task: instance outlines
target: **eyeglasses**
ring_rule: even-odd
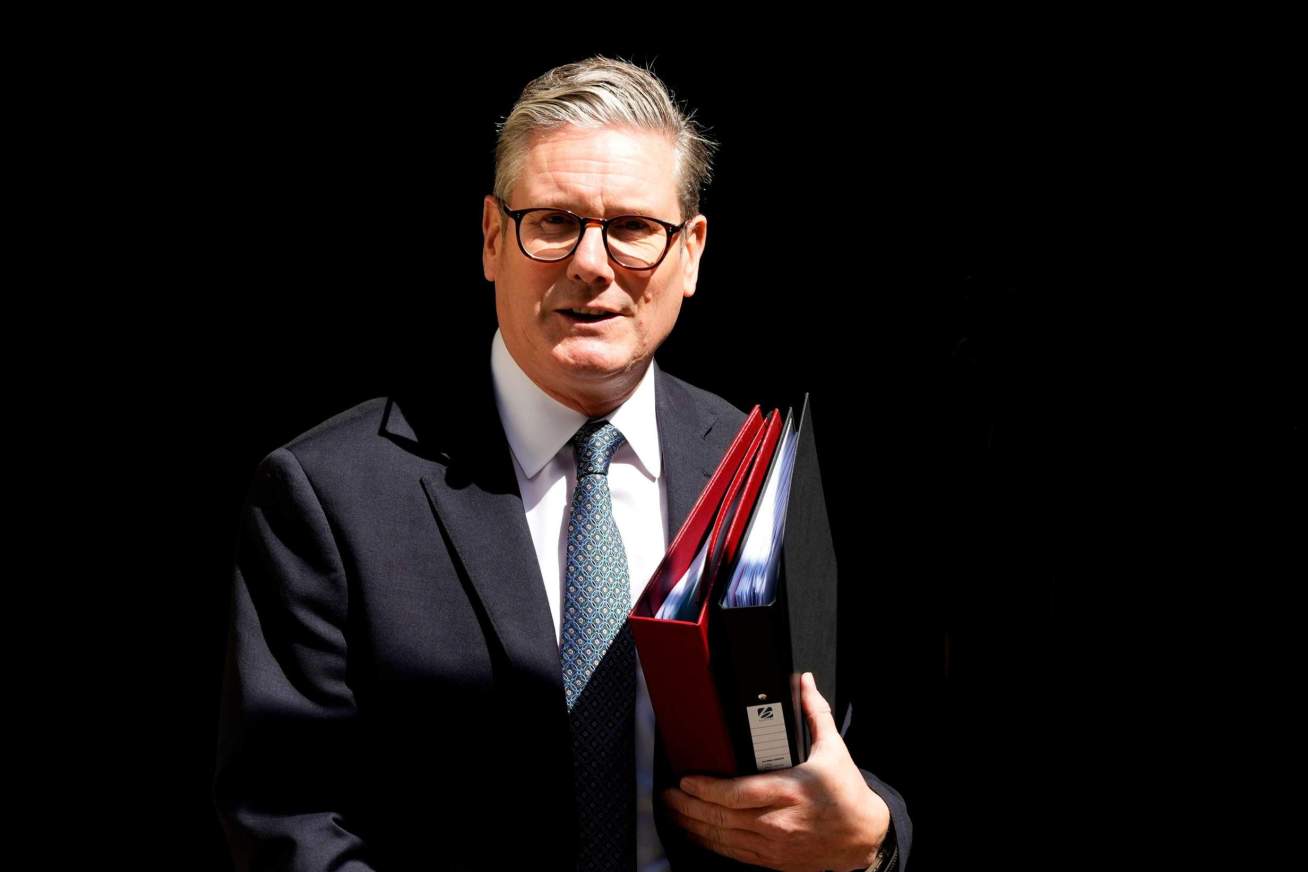
[[[635,270],[650,270],[658,266],[667,254],[673,236],[684,228],[687,222],[676,225],[651,217],[636,215],[622,215],[607,219],[584,217],[563,209],[545,208],[509,209],[505,201],[497,197],[501,210],[515,221],[519,247],[527,258],[543,262],[557,262],[570,257],[579,245],[586,226],[591,223],[599,224],[608,256],[622,267]]]

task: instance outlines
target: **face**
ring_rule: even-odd
[[[501,212],[493,196],[483,202],[483,261],[485,277],[495,283],[497,317],[507,349],[530,378],[556,399],[589,415],[605,414],[633,392],[655,352],[674,327],[683,299],[693,295],[708,222],[698,214],[675,236],[664,260],[653,270],[629,270],[609,260],[598,224],[589,224],[575,253],[561,262],[544,263],[528,259],[518,247],[515,222],[509,218],[501,232]],[[569,127],[535,137],[527,154],[523,171],[508,201],[509,208],[560,207],[590,218],[639,213],[678,225],[682,219],[674,177],[674,149],[669,139],[656,133],[612,128],[584,129]],[[564,311],[579,307],[605,310],[613,315],[595,322],[581,321]]]

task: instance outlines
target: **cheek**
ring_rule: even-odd
[[[670,330],[677,320],[680,308],[681,298],[673,287],[665,287],[658,302],[657,310],[659,329],[665,332]]]
[[[529,322],[542,319],[547,310],[543,303],[543,297],[550,284],[537,276],[518,270],[507,269],[502,273],[503,279],[499,285],[505,289],[502,297],[497,295],[497,306],[517,321],[522,322]]]
[[[672,330],[678,316],[677,297],[665,295],[668,289],[664,289],[664,295],[653,295],[645,305],[643,315],[636,326],[638,340],[643,347],[648,348],[662,342]]]

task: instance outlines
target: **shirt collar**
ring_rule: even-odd
[[[498,411],[509,443],[516,460],[528,479],[532,479],[571,439],[587,419],[585,415],[562,404],[546,393],[523,371],[506,347],[499,328],[492,339],[491,366]],[[634,393],[613,412],[605,416],[623,435],[627,444],[631,446],[644,473],[652,480],[657,480],[661,470],[661,457],[658,438],[655,397],[655,363],[652,359]]]

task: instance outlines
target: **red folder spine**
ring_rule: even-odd
[[[740,467],[749,462],[763,424],[758,407],[754,407],[656,570],[628,618],[655,713],[657,727],[671,768],[678,777],[692,772],[728,776],[738,771],[733,746],[719,697],[710,656],[708,604],[713,594],[711,588],[703,598],[696,622],[655,618],[671,589],[691,565],[702,546]]]

